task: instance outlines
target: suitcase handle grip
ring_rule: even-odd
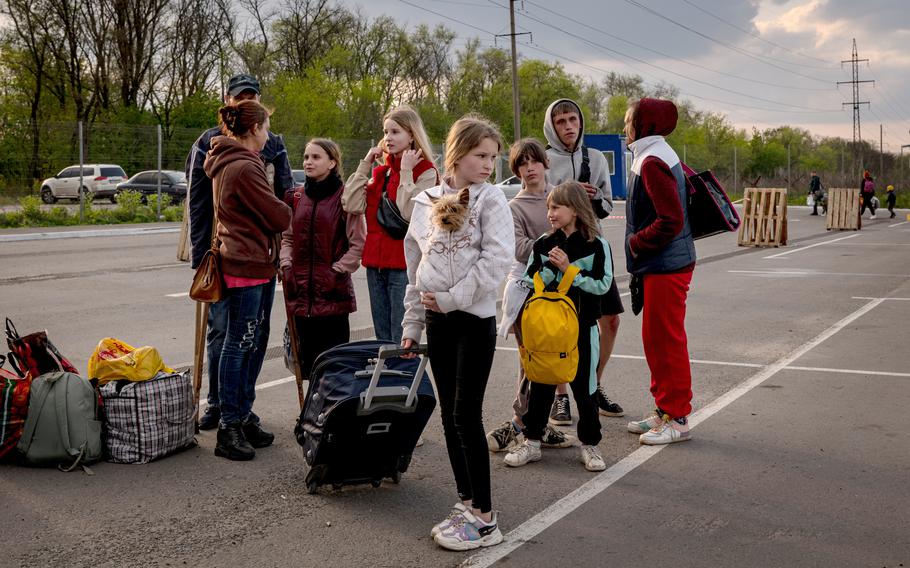
[[[414,403],[419,385],[421,381],[428,362],[427,351],[427,344],[421,344],[416,347],[405,349],[399,348],[392,344],[380,346],[378,354],[378,360],[373,371],[371,379],[364,396],[363,410],[368,410],[371,406],[380,377],[383,373],[384,363],[386,359],[397,357],[406,354],[415,353],[421,356],[418,368],[411,383],[406,401],[405,406],[409,407]]]
[[[428,348],[427,349],[427,344],[421,344],[415,347],[404,349],[391,344],[380,346],[378,353],[379,360],[397,357],[408,354],[414,354],[426,356]]]

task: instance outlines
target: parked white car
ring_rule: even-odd
[[[115,202],[117,184],[127,179],[126,173],[120,166],[109,164],[84,164],[82,172],[82,192],[97,198],[107,198]],[[59,199],[66,199],[79,200],[80,167],[76,165],[65,168],[56,175],[43,181],[41,185],[40,195],[43,202],[50,204],[54,203]]]
[[[522,187],[521,179],[516,176],[512,176],[495,185],[502,190],[507,200],[510,200],[515,197]]]

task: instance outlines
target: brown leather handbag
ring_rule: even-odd
[[[226,287],[221,269],[220,244],[216,231],[217,227],[217,203],[215,206],[212,233],[212,247],[204,255],[197,269],[192,282],[189,295],[192,300],[205,303],[215,303],[221,301],[225,295]]]

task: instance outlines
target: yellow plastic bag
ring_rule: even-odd
[[[108,337],[101,340],[88,361],[88,374],[90,379],[98,379],[99,385],[110,381],[124,379],[132,381],[143,381],[151,379],[159,372],[174,373],[174,370],[165,365],[157,349],[149,346],[135,348],[128,344],[117,339]]]

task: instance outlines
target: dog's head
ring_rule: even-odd
[[[458,231],[463,225],[468,213],[468,205],[470,196],[468,188],[464,188],[456,194],[446,194],[438,198],[430,198],[433,204],[432,209],[432,220],[433,224],[442,229],[452,232]]]

